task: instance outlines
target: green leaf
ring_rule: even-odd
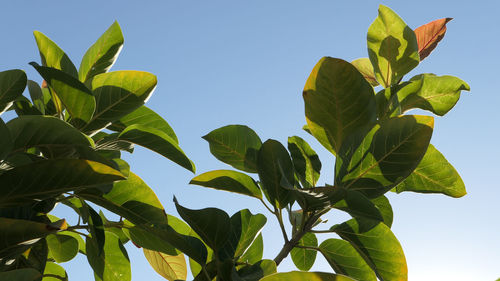
[[[343,60],[329,57],[324,57],[315,66],[308,79],[304,88],[303,96],[305,104],[305,112],[308,128],[314,137],[319,140],[324,147],[334,154],[338,152],[345,138],[359,128],[376,120],[376,105],[373,90],[371,86],[353,65]]]
[[[41,115],[45,114],[45,108],[47,103],[50,99],[50,95],[46,97],[48,98],[46,102],[45,97],[42,91],[42,90],[37,82],[31,80],[27,80],[27,84],[30,96],[34,106],[43,114]]]
[[[262,194],[259,188],[254,180],[249,176],[245,174],[235,171],[229,170],[216,170],[214,171],[207,172],[193,178],[190,182],[190,184],[194,184],[206,187],[238,193],[261,199],[262,198]]]
[[[162,117],[152,110],[147,107],[143,105],[134,111],[126,115],[119,120],[114,122],[107,128],[118,132],[122,132],[125,128],[131,125],[139,125],[156,129],[161,131],[168,135],[172,139],[177,143],[178,143],[177,137],[174,131],[166,121]]]
[[[136,124],[128,127],[119,134],[118,139],[140,145],[158,153],[190,171],[195,172],[195,167],[191,160],[189,159],[178,145],[176,141],[171,138],[165,133],[157,129]]]
[[[276,263],[272,260],[264,259],[252,265],[243,267],[236,272],[242,280],[247,281],[257,281],[266,276],[277,272],[277,268]]]
[[[259,281],[355,281],[355,280],[345,276],[336,274],[321,272],[309,272],[291,271],[293,272],[278,273],[266,276]]]
[[[373,66],[369,58],[358,58],[360,59],[353,60],[351,63],[363,76],[373,87],[378,86],[379,84],[376,79]]]
[[[85,82],[96,75],[107,72],[115,62],[123,46],[124,38],[119,24],[115,21],[85,53],[80,64],[78,75],[80,81]]]
[[[4,160],[7,156],[12,150],[14,145],[10,132],[8,128],[2,119],[0,117],[0,136],[1,134],[0,143],[0,161]]]
[[[253,173],[257,173],[257,154],[262,144],[261,140],[257,134],[249,127],[241,125],[228,125],[212,131],[203,137],[209,144],[211,153],[219,160],[240,170]]]
[[[346,241],[338,239],[328,239],[323,241],[319,247],[320,251],[335,272],[351,277],[357,280],[377,281],[377,278],[374,272],[350,243]]]
[[[98,134],[105,134],[105,136],[96,140],[96,145],[95,149],[101,151],[118,151],[123,150],[132,153],[134,149],[134,144],[127,141],[120,140],[119,138],[119,134],[117,133],[107,134],[103,132],[99,132]]]
[[[76,68],[64,51],[55,43],[50,39],[42,33],[38,31],[34,31],[34,36],[36,40],[41,58],[42,65],[44,66],[58,69],[76,78],[78,77],[78,74]]]
[[[99,254],[101,254],[101,252],[104,248],[105,242],[105,233],[103,223],[103,221],[99,214],[92,208],[87,204],[85,202],[85,208],[86,208],[89,215],[88,219],[89,231],[92,237]]]
[[[17,69],[0,72],[0,114],[2,113],[11,106],[14,100],[21,96],[27,84],[27,77],[24,71]]]
[[[203,240],[203,241],[215,251],[221,249],[222,247],[229,237],[230,231],[230,217],[222,210],[215,208],[208,208],[197,210],[188,209],[178,204],[177,200],[174,196],[174,203],[179,214]]]
[[[94,161],[75,159],[55,159],[53,160],[45,160],[25,165],[19,166],[7,171],[0,175],[0,194],[3,194],[0,200],[0,207],[14,206],[20,204],[33,202],[33,200],[41,200],[56,196],[65,192],[74,191],[87,188],[93,185],[111,183],[118,180],[124,179],[123,175],[110,167]]]
[[[18,269],[9,271],[0,272],[0,280],[27,281],[36,281],[40,280],[41,276],[40,272],[34,269],[30,268],[20,268],[22,269]]]
[[[253,215],[247,208],[234,214],[230,219],[230,232],[229,237],[224,246],[218,253],[218,255],[222,260],[226,258],[229,259],[238,258],[245,253],[245,252],[250,246],[265,224],[267,220],[265,216],[261,214]]]
[[[318,156],[315,151],[311,148],[307,142],[298,136],[288,137],[288,149],[291,155],[295,172],[303,186],[303,187],[310,188],[315,186],[320,176],[321,164]]]
[[[456,170],[434,146],[430,144],[422,160],[412,174],[408,177],[396,187],[396,191],[400,193],[404,191],[410,191],[422,193],[439,193],[458,198],[464,196],[466,192],[464,183]]]
[[[70,147],[79,146],[95,146],[92,140],[69,124],[57,118],[50,116],[33,115],[31,116],[20,116],[9,121],[7,124],[11,136],[14,143],[13,149],[15,150],[24,149],[32,147],[43,147],[48,149],[52,148],[56,149],[62,146]]]
[[[59,265],[52,262],[47,262],[45,269],[43,273],[43,277],[42,281],[68,281],[68,276],[64,268]]]
[[[152,94],[156,86],[157,82],[156,76],[148,72],[136,71],[113,71],[115,72],[104,73],[94,76],[91,81],[92,91],[96,100],[96,109],[92,118],[88,124],[81,129],[87,132],[93,132],[101,130],[111,123],[118,120],[142,106]]]
[[[95,274],[96,280],[109,281],[127,281],[131,280],[131,271],[129,258],[125,249],[117,236],[109,232],[106,232],[104,251],[99,251],[98,247],[95,240],[89,237],[86,242],[86,246],[87,258],[89,263],[93,269]]]
[[[342,200],[334,204],[332,207],[344,211],[348,213],[353,217],[357,217],[366,218],[379,221],[383,221],[383,217],[378,209],[371,200],[366,197],[361,193],[354,190],[346,190]]]
[[[23,115],[42,115],[42,114],[27,98],[23,96],[19,96],[14,102],[12,106],[18,116]]]
[[[378,16],[368,29],[367,41],[369,57],[374,69],[375,75],[378,82],[385,88],[398,83],[401,78],[419,64],[419,57],[417,40],[414,31],[393,11],[384,5],[380,5]]]
[[[331,230],[338,234],[341,238],[349,242],[363,258],[368,265],[374,270],[380,280],[407,280],[407,269],[406,260],[403,251],[399,242],[387,225],[381,222],[377,222],[370,220],[353,219],[341,224],[333,226]]]
[[[357,190],[372,198],[380,196],[398,184],[411,174],[425,154],[432,134],[434,119],[428,116],[408,115],[388,119],[376,124],[366,134],[361,131],[351,136],[345,143],[336,160],[336,172],[335,185],[349,189]]]
[[[261,260],[262,260],[263,254],[263,239],[262,234],[261,232],[248,248],[245,252],[238,260],[238,261],[244,262],[250,264],[254,264]]]
[[[397,92],[397,98],[401,108],[401,112],[404,112],[414,108],[418,108],[432,112],[437,115],[442,116],[452,109],[459,100],[461,91],[464,90],[469,91],[470,89],[469,85],[459,78],[451,76],[437,76],[433,74],[421,74],[411,78],[409,83]]]
[[[35,268],[39,272],[44,272],[46,265],[48,257],[48,248],[45,239],[40,239],[38,242],[32,245],[29,245],[30,249],[23,253],[23,255],[17,259],[18,268],[23,267]]]
[[[182,253],[174,256],[165,254],[160,252],[143,249],[145,257],[156,272],[166,279],[170,281],[181,280],[186,280],[187,276],[187,267],[185,258]]]
[[[393,220],[393,212],[392,207],[388,199],[388,198],[383,195],[381,196],[370,200],[375,204],[383,218],[383,222],[390,228],[392,226]]]
[[[298,269],[304,271],[309,271],[313,265],[316,259],[317,251],[315,250],[295,247],[291,250],[290,254],[293,262]],[[318,241],[315,234],[308,232],[298,241],[298,246],[317,247],[318,245]]]
[[[72,259],[77,255],[79,248],[79,244],[77,240],[73,237],[67,235],[51,234],[46,237],[47,244],[50,252],[51,257],[53,257],[55,261],[59,263],[66,262]]]
[[[90,90],[76,78],[60,70],[53,68],[41,66],[34,62],[30,63],[47,82],[60,100],[70,115],[72,119],[78,126],[82,126],[90,121],[96,108],[96,100]]]
[[[318,187],[302,189],[298,189],[290,190],[294,194],[297,201],[303,210],[310,211],[324,210],[332,207],[332,205],[338,202],[343,199],[346,195],[347,190],[343,188],[330,186],[324,187]]]

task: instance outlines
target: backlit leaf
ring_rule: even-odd
[[[435,20],[419,27],[414,30],[417,39],[420,58],[420,62],[427,57],[436,47],[438,43],[442,40],[445,35],[446,31],[446,24],[453,19],[451,18],[444,18]]]
[[[295,172],[303,186],[303,187],[307,188],[314,187],[320,176],[321,164],[318,156],[315,151],[311,148],[307,142],[298,136],[288,137],[288,149],[291,155]]]
[[[183,254],[179,254],[174,256],[168,255],[160,252],[152,251],[147,249],[143,249],[146,258],[155,271],[163,277],[170,281],[181,280],[186,280],[187,274],[187,267],[185,258]]]
[[[238,276],[245,281],[257,281],[266,276],[277,272],[277,268],[276,263],[272,260],[264,259],[252,265],[243,267],[237,271]]]
[[[47,262],[45,269],[43,273],[43,277],[42,281],[68,281],[68,276],[64,268],[57,264],[52,262]]]
[[[87,238],[86,245],[87,259],[93,270],[97,280],[102,281],[131,281],[131,271],[129,258],[125,249],[117,236],[107,231],[106,233],[104,249],[100,252],[95,240],[90,237]]]
[[[254,180],[249,176],[245,174],[235,171],[229,170],[217,170],[213,171],[207,172],[193,178],[190,182],[190,184],[194,184],[211,188],[233,192],[250,196],[257,198],[262,198],[262,194],[259,188]]]
[[[309,271],[313,265],[316,259],[317,251],[315,250],[295,247],[291,250],[290,254],[293,262],[297,268],[303,271]],[[299,246],[318,247],[318,241],[315,234],[308,232],[299,240],[298,245]]]
[[[346,190],[342,200],[332,205],[332,207],[349,213],[353,217],[358,217],[372,219],[374,220],[383,221],[383,218],[380,212],[374,204],[366,197],[361,193],[354,190]]]
[[[379,84],[376,79],[373,67],[369,58],[359,58],[357,59],[352,61],[351,63],[363,76],[373,87],[378,86]]]
[[[73,237],[67,235],[51,234],[46,237],[47,244],[50,252],[51,257],[53,257],[55,261],[59,263],[66,262],[72,259],[77,255],[79,248],[79,244],[77,240]]]
[[[50,39],[42,33],[38,31],[34,31],[34,36],[36,40],[41,58],[42,65],[48,67],[59,69],[77,79],[78,75],[76,68],[64,51],[55,43]]]
[[[263,239],[262,234],[261,232],[248,248],[245,252],[239,259],[239,261],[244,262],[250,264],[254,264],[261,260],[263,256]]]
[[[379,211],[383,218],[383,222],[390,228],[392,226],[393,220],[393,210],[391,205],[387,197],[383,195],[381,196],[370,200],[375,204],[375,205]]]
[[[343,275],[329,273],[321,272],[309,272],[291,271],[293,272],[278,273],[266,276],[259,281],[355,281],[355,280]]]

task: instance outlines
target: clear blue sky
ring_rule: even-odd
[[[0,19],[2,40],[0,46],[0,70],[19,68],[26,70],[30,79],[42,81],[27,63],[40,60],[32,32],[39,29],[60,45],[77,65],[86,50],[115,19],[121,25],[126,42],[114,70],[132,69],[150,71],[158,76],[159,84],[148,105],[162,115],[176,131],[183,149],[197,165],[197,173],[228,167],[210,155],[207,144],[201,137],[213,129],[230,124],[244,124],[253,128],[263,139],[273,138],[285,143],[288,136],[299,135],[309,141],[320,155],[323,165],[321,182],[332,182],[334,159],[316,141],[300,129],[305,122],[301,90],[314,64],[324,55],[350,60],[366,56],[366,31],[377,15],[377,6],[382,3],[392,8],[413,28],[438,18],[453,17],[444,40],[433,53],[412,74],[428,72],[458,76],[469,83],[472,90],[463,94],[457,106],[445,118],[437,118],[432,142],[458,170],[466,184],[468,195],[458,200],[439,195],[424,195],[411,193],[389,196],[395,212],[393,230],[403,245],[409,267],[409,280],[494,280],[500,276],[500,215],[499,153],[497,148],[499,139],[498,110],[500,99],[498,84],[500,5],[494,0],[472,1],[433,0],[407,1],[186,1],[33,1],[19,0],[3,2]],[[209,190],[187,184],[193,175],[163,158],[143,149],[137,149],[133,156],[128,159],[133,169],[155,190],[169,213],[175,214],[171,196],[176,195],[181,203],[189,208],[219,207],[231,214],[240,208],[265,213],[257,201],[228,193]],[[149,267],[140,249],[127,245],[132,266],[133,280],[164,280]],[[73,281],[93,280],[92,274],[85,258],[82,256],[64,265]],[[264,231],[266,245],[265,258],[274,258],[282,242],[275,223],[270,221]],[[319,260],[313,270],[332,271],[325,261]],[[283,271],[293,270],[292,262],[286,261],[278,268]],[[341,221],[346,216],[328,216],[331,223]],[[60,207],[57,214],[64,216],[67,212]]]

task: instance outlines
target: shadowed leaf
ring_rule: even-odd
[[[43,273],[43,277],[42,281],[68,281],[68,276],[64,268],[61,266],[55,263],[51,262],[47,262],[45,269]]]
[[[373,87],[378,86],[379,84],[376,79],[373,67],[369,58],[359,58],[357,59],[352,61],[351,63],[363,76]]]
[[[254,180],[249,176],[245,174],[235,171],[227,170],[217,170],[213,171],[207,172],[193,178],[190,182],[190,184],[194,184],[206,187],[233,192],[250,196],[257,198],[262,198],[262,194],[259,188]]]
[[[100,252],[95,240],[90,237],[87,238],[86,245],[87,259],[93,270],[97,280],[108,281],[131,281],[131,271],[129,258],[125,249],[117,236],[109,232],[105,232],[105,240],[104,249]]]
[[[17,98],[21,96],[27,84],[27,77],[24,71],[17,69],[0,72],[0,114],[7,110]]]
[[[298,136],[288,137],[288,149],[291,155],[295,172],[298,176],[302,186],[306,188],[310,188],[315,186],[320,176],[321,164],[318,156],[315,151],[311,148],[307,142]]]
[[[355,280],[343,275],[329,273],[321,272],[307,272],[291,271],[293,272],[278,273],[269,275],[259,280],[262,281],[355,281]]]

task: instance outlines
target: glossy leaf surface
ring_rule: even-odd
[[[353,65],[343,60],[329,57],[324,57],[316,64],[309,77],[304,88],[303,96],[305,104],[305,112],[308,128],[313,136],[327,149],[334,154],[339,150],[344,138],[360,127],[375,120],[376,116],[376,105],[373,90],[371,86]]]
[[[27,77],[24,71],[17,69],[0,72],[0,114],[10,107],[13,101],[20,96],[21,96],[27,84]]]
[[[253,173],[257,173],[257,154],[262,144],[261,140],[257,134],[249,127],[241,125],[228,125],[212,131],[203,137],[209,144],[211,153],[219,160],[240,170]]]
[[[260,281],[355,281],[355,280],[343,275],[321,272],[309,272],[291,271],[293,272],[278,273],[267,276],[261,279]]]
[[[323,241],[319,247],[320,251],[335,272],[349,276],[357,280],[376,281],[377,279],[375,273],[368,265],[356,250],[349,242],[339,239],[328,239]]]
[[[15,206],[16,204],[29,203],[38,200],[49,198],[60,194],[64,192],[79,190],[93,185],[111,183],[115,181],[124,179],[123,175],[110,167],[94,161],[75,159],[57,159],[53,160],[46,160],[16,167],[0,175],[0,193],[4,195],[0,199],[0,206]]]
[[[288,149],[290,152],[295,172],[298,176],[301,183],[303,187],[308,188],[314,187],[320,176],[321,164],[318,156],[315,151],[311,148],[307,142],[298,136],[288,137]]]
[[[80,81],[85,82],[94,76],[108,71],[114,63],[118,56],[122,48],[124,40],[122,32],[118,22],[115,21],[85,53],[80,64],[78,75]]]
[[[380,5],[378,16],[369,28],[367,37],[369,58],[374,68],[375,75],[379,83],[385,88],[395,84],[407,73],[417,66],[419,62],[418,46],[416,37],[414,31],[393,11],[384,5]]]
[[[465,185],[457,171],[433,145],[429,145],[428,149],[422,160],[412,174],[396,187],[396,192],[410,191],[422,193],[441,193],[456,198],[464,196],[466,193]]]
[[[77,78],[78,74],[76,68],[64,51],[55,43],[50,39],[42,33],[38,31],[34,31],[34,35],[39,51],[41,58],[42,65],[48,67],[59,69],[73,77]]]
[[[259,188],[254,180],[249,176],[240,172],[229,170],[216,170],[201,174],[193,178],[190,182],[190,184],[194,184],[206,187],[233,192],[250,196],[257,198],[262,198],[262,194]]]
[[[108,281],[131,281],[131,273],[130,262],[126,251],[116,235],[106,231],[104,250],[100,251],[94,239],[90,238],[87,238],[86,245],[87,259],[93,270],[97,280]]]
[[[143,249],[145,257],[156,272],[166,279],[170,281],[181,280],[186,280],[187,274],[187,267],[185,258],[183,254],[179,254],[174,256],[168,255],[160,252]]]
[[[424,155],[431,137],[434,123],[433,118],[428,116],[412,116],[408,115],[388,119],[377,124],[366,133],[360,132],[351,136],[346,142],[336,160],[336,172],[335,185],[360,191],[370,198],[378,197],[399,183],[412,173]]]
[[[330,229],[338,234],[341,238],[349,242],[363,258],[368,265],[374,270],[380,280],[407,280],[408,276],[406,261],[401,245],[388,226],[381,222],[377,222],[369,220],[353,219],[339,225],[334,226]]]
[[[438,43],[442,40],[445,35],[447,29],[446,26],[447,23],[453,19],[451,18],[444,18],[435,20],[419,27],[414,30],[417,39],[420,61],[426,58],[436,47]]]
[[[379,84],[376,79],[373,66],[369,58],[358,58],[360,59],[353,60],[351,63],[363,76],[373,87],[378,86]]]
[[[290,254],[293,262],[298,269],[304,271],[309,271],[313,265],[316,259],[317,251],[315,250],[295,247],[291,250]],[[318,245],[318,241],[315,234],[308,232],[298,241],[298,246],[317,247]]]

